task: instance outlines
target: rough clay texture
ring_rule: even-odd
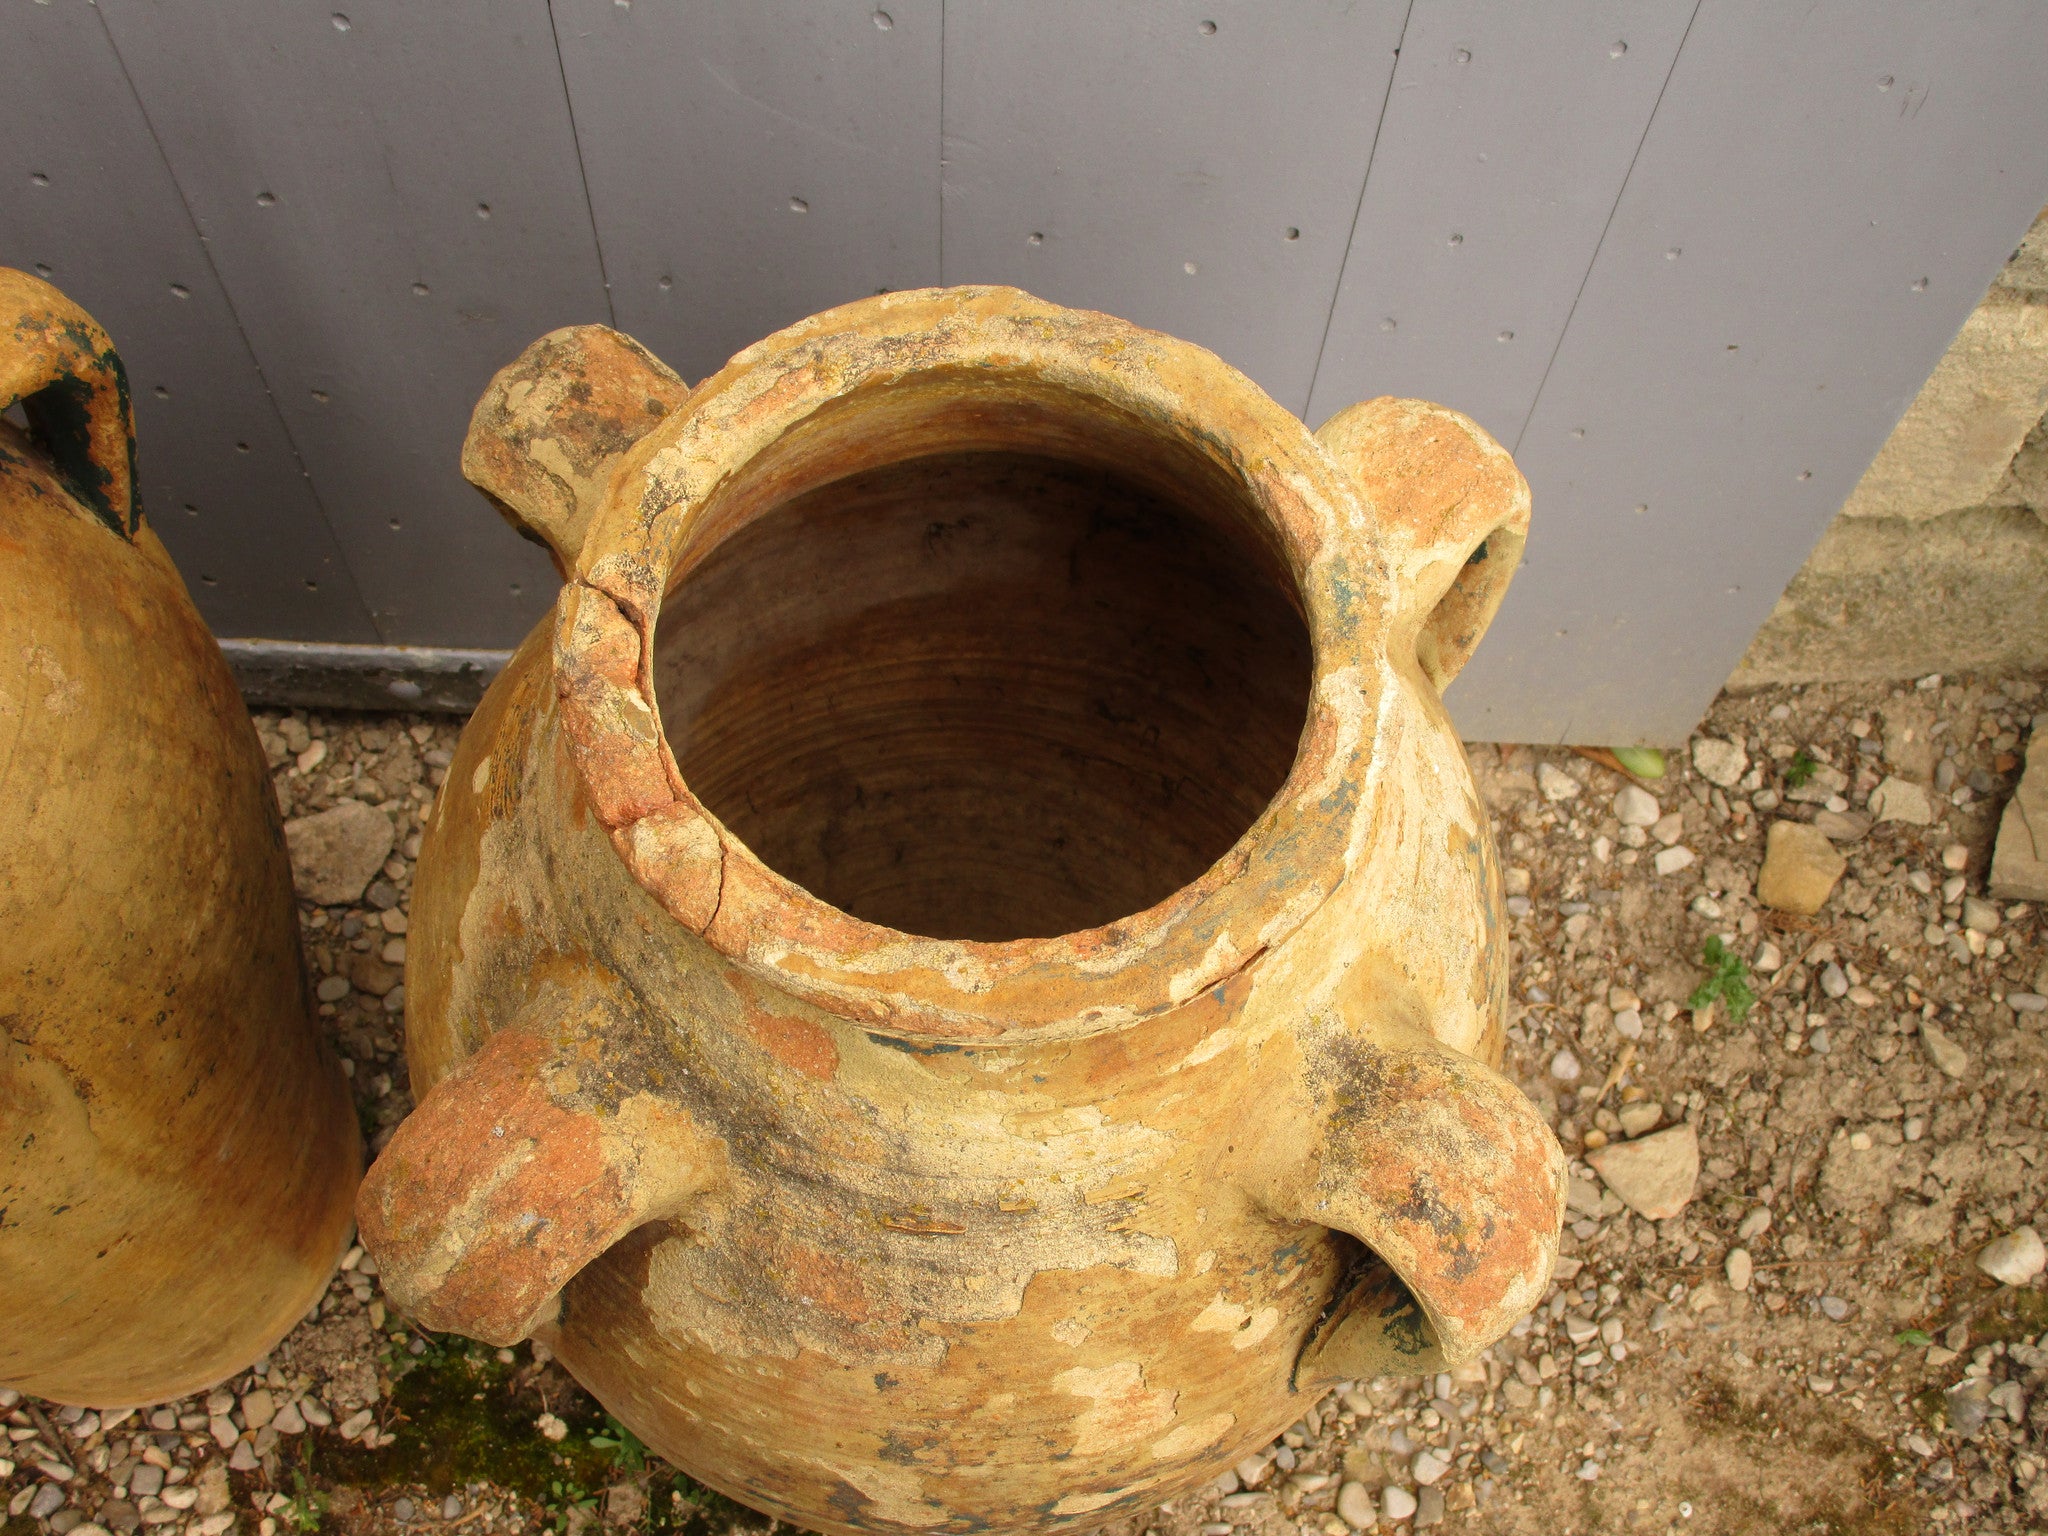
[[[321,1292],[345,1242],[361,1149],[338,1065],[311,1028],[279,820],[249,717],[169,558],[134,506],[126,385],[108,339],[89,318],[40,280],[0,268],[0,409],[25,398],[31,434],[0,420],[0,832],[0,920],[9,938],[0,991],[0,1385],[74,1403],[141,1402],[189,1391],[242,1368],[283,1335]]]
[[[1735,688],[1824,680],[1887,680],[1940,672],[2038,670],[2048,663],[2048,442],[2048,213],[2043,214],[1973,315],[1759,632],[1729,682]]]
[[[1532,1104],[1496,1072],[1505,959],[1498,865],[1438,692],[1479,640],[1528,522],[1527,490],[1506,454],[1461,416],[1420,402],[1377,400],[1338,415],[1319,440],[1213,357],[1181,342],[1001,289],[894,294],[819,316],[746,351],[629,449],[588,516],[553,518],[569,586],[471,720],[428,826],[408,943],[409,1058],[420,1107],[382,1152],[358,1205],[386,1289],[426,1324],[507,1343],[530,1330],[645,1441],[710,1485],[816,1530],[1088,1529],[1175,1497],[1270,1441],[1335,1381],[1464,1366],[1529,1310],[1548,1284],[1564,1202],[1562,1155]],[[919,938],[835,909],[765,865],[696,795],[677,766],[726,715],[658,712],[649,693],[664,595],[806,491],[961,450],[1067,463],[1184,507],[1299,595],[1315,646],[1294,768],[1233,849],[1137,915],[1048,938],[1020,911],[1011,938]],[[965,572],[985,524],[938,497],[852,644],[885,643],[894,603]],[[1034,730],[1086,730],[1073,772],[1122,749],[1114,710],[1080,708],[1049,684]],[[1092,533],[1048,581],[1048,613],[1106,546]],[[916,817],[902,828],[908,880],[935,880]],[[962,793],[935,756],[927,815],[947,819]],[[1041,848],[1012,883],[1088,873]],[[1191,817],[1228,759],[1186,769]],[[715,667],[726,633],[694,623],[692,651]],[[1017,679],[1005,675],[985,718],[1007,730]],[[1160,753],[1213,738],[1162,723]],[[889,804],[923,792],[890,778]]]

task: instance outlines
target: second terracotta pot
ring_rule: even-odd
[[[593,327],[548,337],[499,377],[477,412],[464,465],[520,526],[551,544],[567,584],[468,726],[426,834],[408,940],[409,1054],[420,1105],[370,1173],[359,1213],[391,1294],[427,1324],[502,1342],[537,1333],[626,1424],[697,1478],[798,1524],[834,1531],[1091,1528],[1170,1498],[1270,1440],[1335,1380],[1467,1361],[1543,1296],[1563,1216],[1564,1160],[1537,1112],[1497,1073],[1507,965],[1500,884],[1485,818],[1439,698],[1500,602],[1528,522],[1527,490],[1507,455],[1466,418],[1416,401],[1369,401],[1315,435],[1213,355],[1179,341],[999,288],[892,294],[821,315],[751,348],[693,392],[626,339]]]

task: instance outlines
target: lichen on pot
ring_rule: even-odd
[[[1527,490],[1504,451],[1455,412],[1393,399],[1352,407],[1315,436],[1217,358],[1186,343],[1000,288],[892,294],[820,315],[758,344],[692,391],[640,349],[600,327],[549,336],[495,380],[474,421],[464,465],[516,523],[551,544],[566,587],[472,720],[435,808],[415,888],[407,981],[416,1111],[372,1171],[359,1212],[391,1293],[427,1324],[504,1342],[536,1331],[620,1419],[692,1475],[764,1510],[825,1530],[1089,1528],[1199,1482],[1300,1415],[1302,1395],[1344,1378],[1469,1360],[1540,1298],[1554,1260],[1565,1191],[1561,1152],[1536,1112],[1497,1073],[1505,977],[1498,867],[1439,691],[1471,652],[1505,589],[1527,524]]]

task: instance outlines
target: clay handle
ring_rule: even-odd
[[[1554,1269],[1565,1208],[1566,1166],[1561,1147],[1532,1104],[1507,1080],[1479,1062],[1418,1034],[1394,1050],[1346,1037],[1321,1076],[1336,1086],[1323,1142],[1309,1162],[1310,1190],[1294,1197],[1297,1213],[1357,1238],[1366,1251],[1352,1283],[1305,1346],[1296,1368],[1297,1386],[1441,1369],[1468,1361],[1497,1339],[1544,1296]]]
[[[0,405],[0,412],[20,403],[27,418],[31,437],[75,496],[115,532],[131,540],[142,524],[136,481],[133,421],[125,371],[108,335],[91,317],[53,286],[28,273],[0,267]]]
[[[628,450],[681,404],[689,388],[676,374],[629,337],[599,324],[558,329],[533,343],[490,381],[473,414],[460,461],[464,476],[484,492],[522,535],[548,546],[564,579],[574,570],[591,514],[603,500],[613,470]]]
[[[560,1289],[582,1268],[637,1226],[679,1212],[713,1180],[719,1149],[683,1113],[643,1093],[606,1111],[561,1100],[549,1081],[564,1076],[554,1048],[537,1034],[516,1027],[500,1031],[432,1089],[371,1167],[357,1199],[361,1239],[376,1258],[385,1293],[425,1326],[509,1346],[555,1316]]]
[[[1383,397],[1353,405],[1330,419],[1315,436],[1363,491],[1399,564],[1392,586],[1405,617],[1416,626],[1415,649],[1419,664],[1439,692],[1457,675],[1475,650],[1498,609],[1521,558],[1530,518],[1530,490],[1508,453],[1477,424],[1460,413],[1427,402]]]

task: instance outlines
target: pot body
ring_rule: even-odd
[[[370,1174],[360,1212],[389,1289],[427,1323],[501,1341],[536,1332],[613,1412],[694,1477],[797,1524],[833,1531],[1088,1529],[1173,1496],[1274,1437],[1335,1380],[1468,1359],[1542,1296],[1562,1219],[1562,1156],[1534,1111],[1496,1073],[1506,967],[1496,860],[1430,664],[1455,670],[1499,597],[1459,588],[1481,543],[1518,537],[1527,497],[1510,463],[1461,418],[1396,401],[1350,421],[1325,448],[1207,353],[1003,291],[969,290],[852,306],[756,348],[694,394],[609,332],[557,333],[502,376],[480,409],[465,464],[515,520],[548,535],[570,580],[557,616],[531,634],[469,725],[426,830],[408,937],[409,1063],[422,1103]],[[1302,462],[1364,543],[1280,533],[1317,649],[1315,686],[1288,782],[1235,848],[1178,893],[1119,922],[1046,940],[935,941],[862,923],[765,870],[685,784],[652,707],[653,616],[751,515],[703,484],[690,499],[707,545],[666,562],[641,608],[609,584],[624,562],[614,529],[705,423],[743,464],[773,461],[759,506],[909,451],[981,450],[1039,409],[1065,450],[1115,426],[1101,358],[1137,376],[1217,381],[1214,411],[1119,397],[1114,408],[1173,433],[1252,440],[1231,463]],[[1424,533],[1377,547],[1341,458],[1362,453],[1423,497],[1396,509]],[[992,356],[1051,391],[953,410],[957,358]],[[1344,619],[1343,592],[1406,581],[1427,565],[1436,589],[1412,614]],[[833,437],[833,403],[863,398],[848,380],[879,347],[893,359],[880,413]],[[826,378],[828,400],[798,428],[760,434],[753,416]],[[603,431],[532,402],[540,379],[558,399],[614,401]],[[1008,348],[1027,330],[1049,349],[1018,362]],[[666,770],[636,779],[636,741]],[[1447,533],[1439,513],[1479,508]]]
[[[0,423],[0,795],[0,918],[11,938],[0,980],[0,1095],[8,1132],[0,1148],[0,1383],[63,1402],[125,1405],[183,1395],[226,1377],[269,1349],[319,1296],[347,1239],[360,1140],[340,1067],[311,1023],[281,823],[260,746],[224,661],[165,552],[132,503],[125,385],[105,335],[52,288],[22,274],[0,270],[0,399],[24,398],[35,434]]]

